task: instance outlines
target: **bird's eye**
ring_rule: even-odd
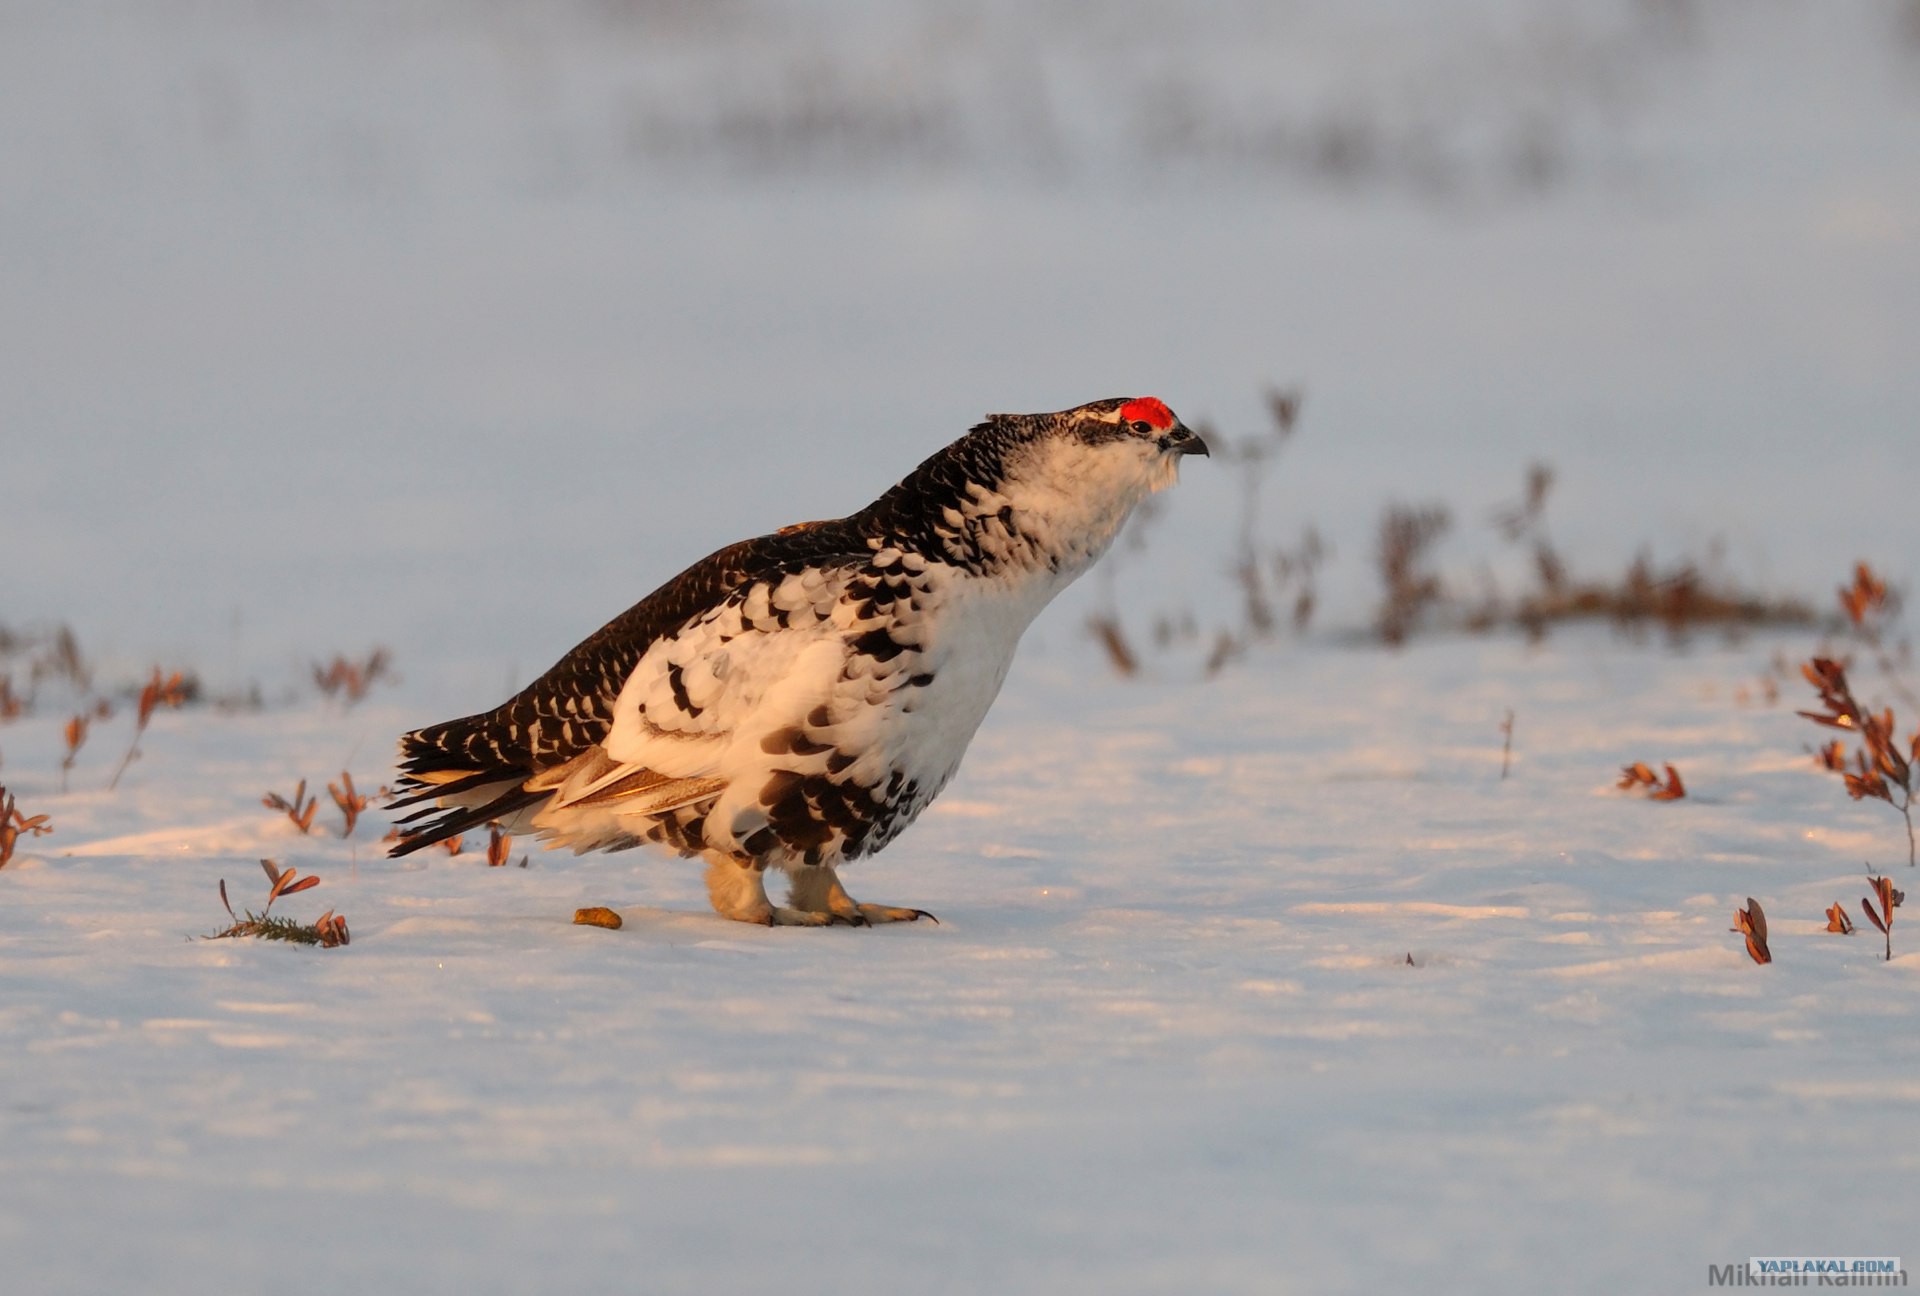
[[[1152,426],[1144,420],[1134,420],[1131,425],[1133,431],[1143,436],[1151,435],[1153,431]]]

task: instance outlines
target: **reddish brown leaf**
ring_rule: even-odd
[[[1889,877],[1882,876],[1870,879],[1870,883],[1881,903],[1882,917],[1890,924],[1892,920],[1892,911],[1896,904],[1896,893]]]
[[[350,944],[350,937],[345,919],[329,910],[318,919],[314,925],[324,947],[331,948]]]
[[[1836,903],[1826,911],[1829,932],[1846,935],[1853,933],[1855,929],[1854,925],[1848,917],[1842,904]]]
[[[1888,934],[1888,929],[1874,910],[1869,900],[1863,898],[1862,903],[1863,910],[1869,920],[1876,929],[1884,934]]]
[[[1673,765],[1665,764],[1665,780],[1644,763],[1636,762],[1622,768],[1622,775],[1616,786],[1623,790],[1644,789],[1650,798],[1656,800],[1678,800],[1686,795],[1685,786]]]
[[[353,783],[350,772],[342,770],[340,785],[329,783],[328,789],[332,798],[342,814],[344,823],[342,837],[351,836],[355,829],[359,815],[369,803],[369,798],[358,793]]]
[[[1851,797],[1856,800],[1872,798],[1887,800],[1891,803],[1892,799],[1889,786],[1876,770],[1871,769],[1860,775],[1848,774],[1843,775],[1844,784]]]
[[[1885,609],[1888,601],[1888,588],[1867,563],[1861,562],[1856,564],[1854,581],[1851,587],[1841,587],[1838,592],[1841,605],[1851,622],[1857,627],[1861,626],[1870,614]]]
[[[268,793],[261,803],[268,808],[278,810],[286,814],[289,820],[305,834],[310,833],[317,809],[317,797],[309,799],[306,794],[306,784],[303,778],[297,785],[294,797],[290,801],[276,793]]]
[[[1747,951],[1756,964],[1766,964],[1772,962],[1767,940],[1767,928],[1765,914],[1759,902],[1749,896],[1746,909],[1735,910],[1735,930],[1745,935]]]
[[[1658,780],[1651,770],[1643,763],[1636,762],[1623,767],[1622,775],[1616,786],[1622,790],[1641,786],[1655,785]]]

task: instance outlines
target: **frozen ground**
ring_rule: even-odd
[[[404,706],[162,718],[121,794],[44,795],[58,748],[50,721],[10,727],[7,766],[60,827],[0,878],[0,1052],[11,1059],[0,1117],[0,1240],[19,1291],[197,1291],[216,1275],[265,1275],[287,1290],[716,1290],[774,1282],[803,1291],[1694,1290],[1714,1264],[1772,1252],[1907,1253],[1916,1158],[1895,1133],[1920,1103],[1920,952],[1880,963],[1878,937],[1824,935],[1821,909],[1862,892],[1862,858],[1890,858],[1893,816],[1851,806],[1800,752],[1804,721],[1732,700],[1755,650],[1670,657],[1577,636],[1544,652],[1500,642],[1289,654],[1214,684],[1112,682],[1045,663],[1020,673],[958,783],[906,840],[856,871],[857,893],[934,908],[941,926],[814,932],[745,928],[704,913],[696,867],[629,853],[490,871],[475,853],[391,865],[360,844],[298,837],[251,798],[372,753],[414,715]],[[216,882],[257,899],[265,853],[325,878],[279,908],[310,918],[329,905],[349,916],[355,943],[337,952],[186,939],[221,925]],[[1678,763],[1695,795],[1667,806],[1612,791],[1613,767],[1639,757]],[[1765,897],[1777,962],[1756,968],[1726,928],[1745,895]],[[567,925],[579,904],[614,905],[628,921],[618,933]],[[1507,706],[1520,714],[1514,774],[1502,782],[1497,725]]]
[[[266,711],[161,713],[118,794],[104,791],[128,718],[99,726],[62,794],[59,697],[0,730],[0,780],[58,828],[0,874],[0,1247],[8,1292],[731,1290],[772,1282],[796,1291],[1688,1291],[1754,1253],[1913,1254],[1920,952],[1820,933],[1822,910],[1905,853],[1896,818],[1812,770],[1791,705],[1742,704],[1775,653],[1804,656],[1811,633],[1669,650],[1580,632],[1549,642],[1427,641],[1400,655],[1343,645],[1368,614],[1372,530],[1386,499],[1444,500],[1460,521],[1440,560],[1462,589],[1497,548],[1485,520],[1536,457],[1559,467],[1552,534],[1582,572],[1724,547],[1741,580],[1820,599],[1860,556],[1911,583],[1920,571],[1920,47],[1911,4],[1474,5],[1439,23],[1419,4],[1137,5],[292,6],[16,3],[0,9],[0,624],[72,623],[107,681],[189,666],[222,693],[262,684]],[[1258,429],[1263,382],[1302,383],[1307,415],[1272,480],[1261,522],[1276,542],[1313,523],[1334,543],[1316,635],[1255,652],[1209,684],[1181,654],[1117,682],[1078,628],[1095,586],[1044,617],[957,783],[903,840],[853,873],[857,895],[932,908],[943,925],[868,932],[750,930],[710,916],[693,866],[631,853],[489,871],[475,854],[387,863],[372,842],[299,837],[257,799],[346,769],[377,785],[399,730],[491,703],[688,559],[737,536],[859,505],[979,414],[1148,390],[1234,434]],[[1230,615],[1234,476],[1200,462],[1112,587],[1137,634],[1155,611]],[[257,904],[263,854],[325,879],[279,907],[346,914],[355,943],[332,952],[190,938],[221,926],[217,881]],[[390,645],[402,680],[345,713],[300,689],[309,660]],[[1662,806],[1611,790],[1626,760],[1679,765],[1694,795]],[[1746,895],[1767,904],[1777,962],[1757,969],[1725,928]],[[590,902],[625,913],[618,934],[568,924]],[[1499,778],[1501,717],[1518,714],[1513,776]]]

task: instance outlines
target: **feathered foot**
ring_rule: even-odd
[[[712,907],[725,918],[771,926],[825,926],[839,924],[862,926],[927,918],[937,923],[938,919],[923,909],[855,903],[840,884],[834,869],[823,867],[804,868],[793,874],[788,906],[774,906],[765,892],[763,865],[722,857],[710,859],[706,875]]]
[[[924,917],[938,924],[938,919],[927,911],[915,908],[860,903],[853,900],[843,888],[834,869],[827,867],[807,867],[792,873],[789,903],[794,910],[813,915],[826,915],[829,921],[847,923],[855,926],[895,922],[910,922]]]
[[[733,920],[772,926],[824,926],[836,921],[831,914],[809,912],[773,905],[766,894],[762,866],[757,863],[720,856],[710,858],[706,876],[711,906],[722,916]]]

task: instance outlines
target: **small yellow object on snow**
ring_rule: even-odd
[[[621,929],[623,922],[619,914],[605,907],[587,907],[576,910],[573,921],[578,925],[590,925],[614,930]]]

